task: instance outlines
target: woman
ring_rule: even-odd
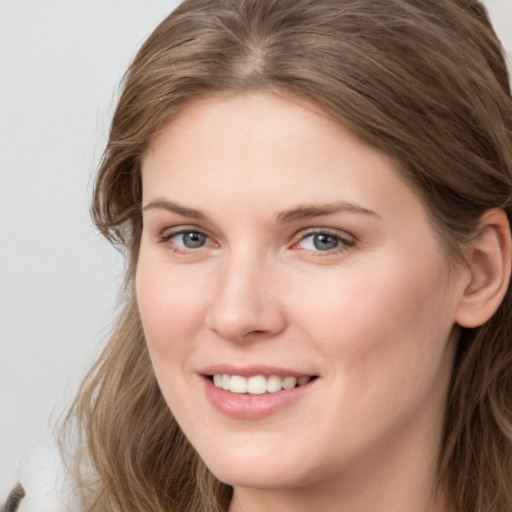
[[[68,421],[78,420],[81,450],[74,457],[85,510],[217,511],[304,510],[383,511],[510,511],[512,506],[510,293],[511,236],[509,228],[512,168],[512,102],[502,49],[478,0],[189,0],[163,21],[142,47],[128,70],[96,184],[93,212],[97,226],[110,241],[127,251],[125,304],[107,348],[86,379]]]

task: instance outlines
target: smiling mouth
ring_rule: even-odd
[[[285,390],[288,390],[303,386],[317,378],[316,376],[300,376],[302,377],[288,376],[282,377],[275,375],[266,376],[258,375],[247,377],[238,375],[220,374],[208,375],[208,377],[215,387],[234,393],[239,394],[260,395],[268,393],[274,393]]]

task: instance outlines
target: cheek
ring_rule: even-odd
[[[201,424],[202,419],[196,415],[200,407],[193,399],[183,400],[185,396],[191,397],[190,388],[199,385],[193,378],[194,374],[190,367],[190,356],[197,348],[197,332],[203,324],[204,312],[203,304],[206,290],[202,279],[190,279],[190,273],[186,276],[174,269],[169,269],[167,264],[146,258],[143,250],[141,250],[136,277],[136,289],[138,305],[146,341],[154,372],[163,396],[169,408],[184,430],[189,432],[191,424]],[[181,424],[185,417],[185,424]]]
[[[136,278],[137,301],[147,343],[156,371],[161,364],[179,364],[179,354],[192,350],[194,346],[195,334],[202,326],[205,314],[205,301],[208,285],[203,276],[197,275],[191,276],[189,272],[181,272],[174,269],[169,269],[168,265],[159,263],[153,264],[147,262],[143,251],[141,251]]]
[[[323,438],[331,440],[330,450],[334,453],[352,453],[352,449],[392,436],[415,418],[422,418],[426,421],[439,421],[450,377],[454,345],[448,342],[453,325],[451,296],[444,293],[449,281],[443,269],[433,263],[428,272],[421,272],[418,265],[398,264],[394,262],[384,269],[384,265],[372,270],[369,266],[348,268],[340,278],[301,295],[295,304],[296,316],[326,363],[324,376],[333,391],[316,427]],[[347,445],[346,439],[355,440],[351,446]],[[340,427],[344,430],[345,436],[339,436]]]
[[[323,287],[308,287],[310,293],[303,293],[295,304],[297,318],[302,318],[303,324],[331,364],[330,370],[338,378],[363,391],[385,389],[390,385],[396,386],[419,379],[425,380],[431,377],[441,363],[447,342],[453,326],[453,303],[449,288],[449,279],[445,265],[434,254],[429,262],[428,257],[420,262],[381,260],[378,267],[363,264],[344,269],[337,279],[324,283]]]

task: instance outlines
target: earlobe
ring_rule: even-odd
[[[482,217],[479,226],[478,235],[467,247],[466,258],[470,280],[465,288],[457,310],[456,321],[460,326],[469,328],[478,327],[487,321],[499,307],[507,290],[510,278],[512,258],[512,243],[509,223],[505,211],[498,209],[493,209],[486,212]]]

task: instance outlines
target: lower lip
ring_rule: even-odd
[[[252,420],[267,417],[294,403],[307,394],[315,384],[318,379],[315,379],[307,384],[288,390],[283,390],[273,393],[266,393],[258,395],[242,394],[233,393],[216,387],[210,379],[204,377],[206,395],[211,404],[221,413],[232,418]]]

